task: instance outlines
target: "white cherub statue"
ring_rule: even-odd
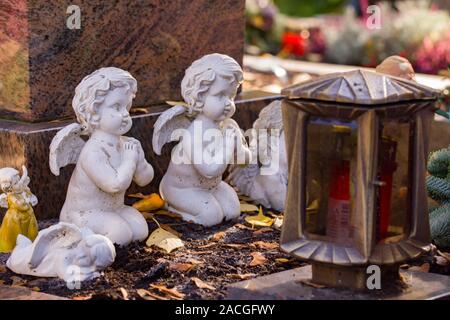
[[[99,276],[99,271],[106,268],[113,263],[116,255],[115,249],[113,243],[106,237],[101,235],[95,234],[90,230],[86,228],[81,229],[74,225],[69,223],[61,222],[48,228],[41,230],[34,242],[20,234],[17,239],[17,244],[6,264],[9,269],[18,274],[31,275],[41,277],[58,277],[68,282],[89,280]]]
[[[247,166],[234,166],[230,168],[230,173],[226,180],[240,192],[249,197],[256,202],[268,208],[272,208],[279,211],[284,211],[287,188],[287,182],[288,167],[280,100],[271,103],[261,111],[258,118],[254,123],[250,137],[250,148],[252,151],[252,163]]]
[[[80,227],[89,227],[94,233],[107,236],[111,241],[120,245],[126,245],[132,241],[143,240],[148,236],[148,226],[142,214],[132,207],[124,205],[125,192],[133,180],[141,187],[150,183],[154,175],[153,167],[146,161],[141,145],[137,139],[122,136],[131,129],[132,121],[129,112],[137,90],[137,82],[128,72],[114,67],[98,69],[83,79],[76,89],[72,104],[79,123],[69,125],[58,132],[50,145],[50,168],[55,175],[59,175],[59,169],[70,163],[76,163],[68,188],[66,199],[60,215],[60,221],[72,223]],[[83,134],[91,137],[86,142],[81,138]]]
[[[210,226],[218,224],[225,220],[237,218],[240,214],[240,204],[236,193],[232,187],[222,181],[222,175],[226,169],[228,164],[237,160],[247,164],[251,159],[251,153],[246,143],[243,135],[237,123],[231,117],[235,111],[234,99],[239,86],[243,80],[243,71],[237,62],[229,56],[215,53],[205,56],[195,61],[186,71],[181,84],[181,92],[186,104],[175,106],[163,113],[155,123],[153,137],[153,148],[156,154],[161,154],[161,149],[166,142],[182,140],[173,148],[171,162],[160,184],[160,191],[161,195],[168,205],[168,209],[181,215],[184,220],[191,221],[206,226]]]

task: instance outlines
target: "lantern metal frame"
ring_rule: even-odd
[[[289,183],[286,201],[284,222],[280,242],[280,246],[282,250],[298,258],[312,262],[313,268],[313,281],[328,285],[357,287],[365,287],[366,267],[372,264],[382,266],[385,271],[398,270],[398,265],[405,260],[417,257],[429,249],[430,237],[425,179],[426,165],[428,154],[428,134],[438,93],[434,90],[420,85],[414,82],[365,70],[355,70],[349,72],[327,75],[302,84],[286,88],[282,93],[286,96],[282,104],[282,110],[289,166],[288,179]],[[307,120],[313,116],[349,121],[353,120],[358,122],[357,141],[357,162],[354,207],[355,213],[353,222],[358,226],[353,239],[353,245],[326,241],[322,237],[309,234],[306,230],[306,162]],[[384,119],[394,120],[404,116],[412,120],[413,128],[410,176],[409,196],[411,211],[409,233],[406,238],[395,243],[377,243],[376,234],[377,219],[376,210],[377,169],[380,121]]]

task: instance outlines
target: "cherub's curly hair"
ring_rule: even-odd
[[[208,90],[218,74],[224,76],[232,77],[238,85],[243,82],[243,71],[239,64],[232,58],[226,55],[215,53],[204,56],[193,62],[191,66],[186,70],[185,75],[181,83],[181,93],[189,108],[189,115],[194,116],[202,110],[204,103],[204,95]]]
[[[87,133],[91,133],[99,121],[97,106],[103,102],[108,91],[120,87],[127,87],[129,93],[134,97],[137,91],[137,81],[130,73],[121,69],[113,67],[100,68],[84,78],[78,85],[75,90],[75,95],[73,99],[72,104],[74,110],[78,121],[85,129]]]

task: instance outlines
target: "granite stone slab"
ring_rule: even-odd
[[[381,299],[386,300],[423,300],[450,299],[450,277],[431,273],[408,271],[402,270],[400,273],[405,281],[405,286],[396,290],[390,289],[358,291],[343,289],[326,288],[310,285],[311,275],[311,266],[307,266],[244,281],[230,285],[227,289],[228,294],[226,299],[237,300],[377,300]]]
[[[208,53],[218,52],[231,56],[242,64],[245,20],[245,0],[151,0],[139,1],[119,0],[113,1],[91,0],[1,0],[0,11],[0,118],[5,118],[33,122],[59,119],[67,116],[72,117],[71,102],[76,85],[87,75],[100,67],[115,66],[129,71],[138,81],[139,89],[134,106],[148,106],[170,100],[180,100],[180,83],[186,68],[195,60]],[[80,7],[81,29],[69,29],[66,24],[68,17],[67,9],[72,3]]]

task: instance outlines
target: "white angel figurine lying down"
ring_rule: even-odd
[[[226,180],[240,192],[267,208],[272,208],[279,211],[284,211],[288,180],[287,182],[288,167],[284,133],[281,109],[281,101],[274,101],[264,108],[260,113],[258,118],[254,123],[250,140],[250,148],[252,151],[252,163],[247,166],[233,166]]]
[[[142,214],[132,207],[124,205],[125,192],[133,180],[140,186],[145,186],[153,180],[154,172],[152,166],[146,161],[142,148],[138,140],[123,136],[132,127],[132,120],[129,113],[137,88],[137,81],[127,72],[117,68],[101,68],[83,79],[76,89],[72,104],[79,123],[69,125],[58,132],[50,145],[50,168],[55,175],[59,175],[60,168],[70,163],[76,163],[68,188],[66,199],[59,220],[72,223],[80,227],[88,227],[95,233],[107,236],[111,241],[123,246],[135,240],[144,240],[148,235],[148,226]],[[90,136],[87,142],[82,139],[81,135]]]
[[[107,238],[103,236],[95,234],[87,228],[81,229],[72,224],[61,222],[48,228],[41,230],[34,242],[20,234],[17,239],[17,244],[6,263],[7,267],[17,274],[21,274],[42,277],[58,277],[68,282],[89,280],[99,276],[99,272],[113,263],[116,255],[115,249],[113,243]]]
[[[184,220],[191,221],[206,226],[211,226],[238,217],[240,213],[240,204],[236,193],[232,187],[222,181],[222,175],[229,164],[237,159],[244,163],[251,162],[251,154],[239,127],[235,121],[229,118],[235,113],[234,99],[238,88],[243,80],[243,73],[241,68],[235,60],[225,55],[217,54],[209,54],[194,62],[186,71],[181,84],[182,95],[187,105],[181,105],[175,106],[165,112],[160,116],[155,124],[153,136],[153,148],[156,154],[161,154],[161,150],[164,144],[170,141],[182,140],[173,148],[170,165],[160,184],[160,193],[168,205],[168,209],[181,215]]]

